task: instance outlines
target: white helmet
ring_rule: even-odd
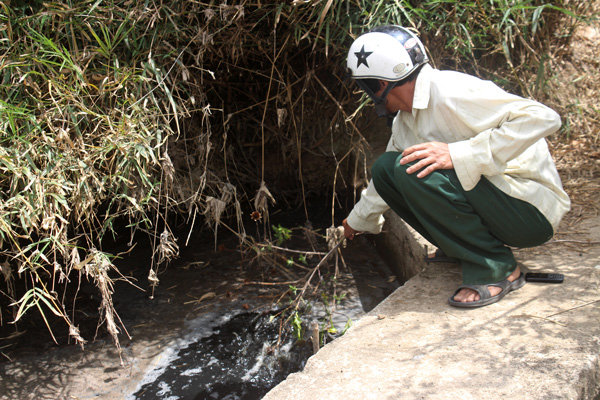
[[[373,91],[361,79],[376,79],[394,82],[398,82],[409,76],[414,70],[429,61],[424,46],[415,34],[403,27],[394,25],[387,25],[375,28],[357,38],[350,47],[347,59],[347,67],[351,78],[356,79],[357,84],[374,100],[378,115],[385,115],[385,100],[388,93],[395,85],[388,85],[381,97],[377,97]],[[382,109],[384,114],[380,114]]]

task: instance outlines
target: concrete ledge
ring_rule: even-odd
[[[431,244],[423,238],[400,218],[398,215],[390,211],[385,214],[386,222],[382,233],[375,236],[375,242],[378,251],[389,265],[391,270],[395,273],[399,282],[405,282],[419,273],[426,266],[423,257],[428,253],[427,248],[431,248]]]
[[[362,318],[342,337],[327,345],[309,360],[303,372],[292,374],[265,396],[264,400],[321,398],[350,399],[471,399],[494,398],[523,399],[593,399],[598,395],[600,324],[599,304],[600,300],[600,249],[596,246],[557,243],[517,253],[518,260],[525,270],[559,272],[566,276],[563,284],[527,284],[521,289],[508,295],[501,302],[480,309],[464,310],[451,307],[445,301],[460,283],[459,267],[446,264],[428,265],[371,312]],[[582,222],[576,231],[586,232],[587,240],[597,241],[600,237],[600,218]]]

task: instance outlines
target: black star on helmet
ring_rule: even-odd
[[[363,64],[368,68],[370,67],[369,66],[367,62],[367,58],[374,52],[369,52],[365,51],[365,49],[364,44],[359,52],[355,52],[354,54],[356,55],[357,59],[357,68],[362,64]]]

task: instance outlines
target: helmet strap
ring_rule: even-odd
[[[387,96],[391,90],[395,87],[395,82],[389,82],[385,89],[380,97],[372,97],[375,104],[375,111],[379,117],[387,117],[390,115],[385,107],[386,101]]]
[[[373,100],[375,107],[376,114],[380,117],[389,117],[390,115],[387,111],[385,107],[385,101],[390,91],[396,86],[396,82],[388,82],[388,84],[384,90],[381,96],[377,96],[366,84],[359,79],[357,79],[356,82],[361,89]]]

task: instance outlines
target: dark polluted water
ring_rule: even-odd
[[[146,377],[150,382],[143,384],[139,390],[129,398],[134,399],[161,399],[165,400],[186,399],[224,399],[231,400],[242,399],[246,400],[262,398],[271,388],[286,378],[288,374],[301,370],[312,351],[310,343],[296,341],[290,338],[281,347],[275,348],[279,334],[279,323],[277,318],[273,319],[271,313],[244,313],[231,317],[225,322],[214,328],[211,334],[193,341],[183,346],[168,360],[168,364]]]
[[[346,250],[345,255],[349,261],[347,270],[336,278],[337,295],[339,299],[332,311],[331,298],[321,301],[315,300],[301,315],[305,341],[297,341],[291,331],[281,336],[285,339],[278,347],[281,317],[274,317],[276,311],[257,313],[230,311],[241,309],[240,304],[234,305],[199,316],[187,321],[183,336],[162,349],[151,369],[145,372],[145,377],[126,399],[189,400],[213,399],[236,400],[259,400],[291,373],[301,371],[313,352],[307,326],[318,320],[320,328],[335,327],[337,333],[325,335],[328,343],[367,312],[372,309],[399,285],[381,259],[369,248],[357,248],[351,254],[352,248]]]

